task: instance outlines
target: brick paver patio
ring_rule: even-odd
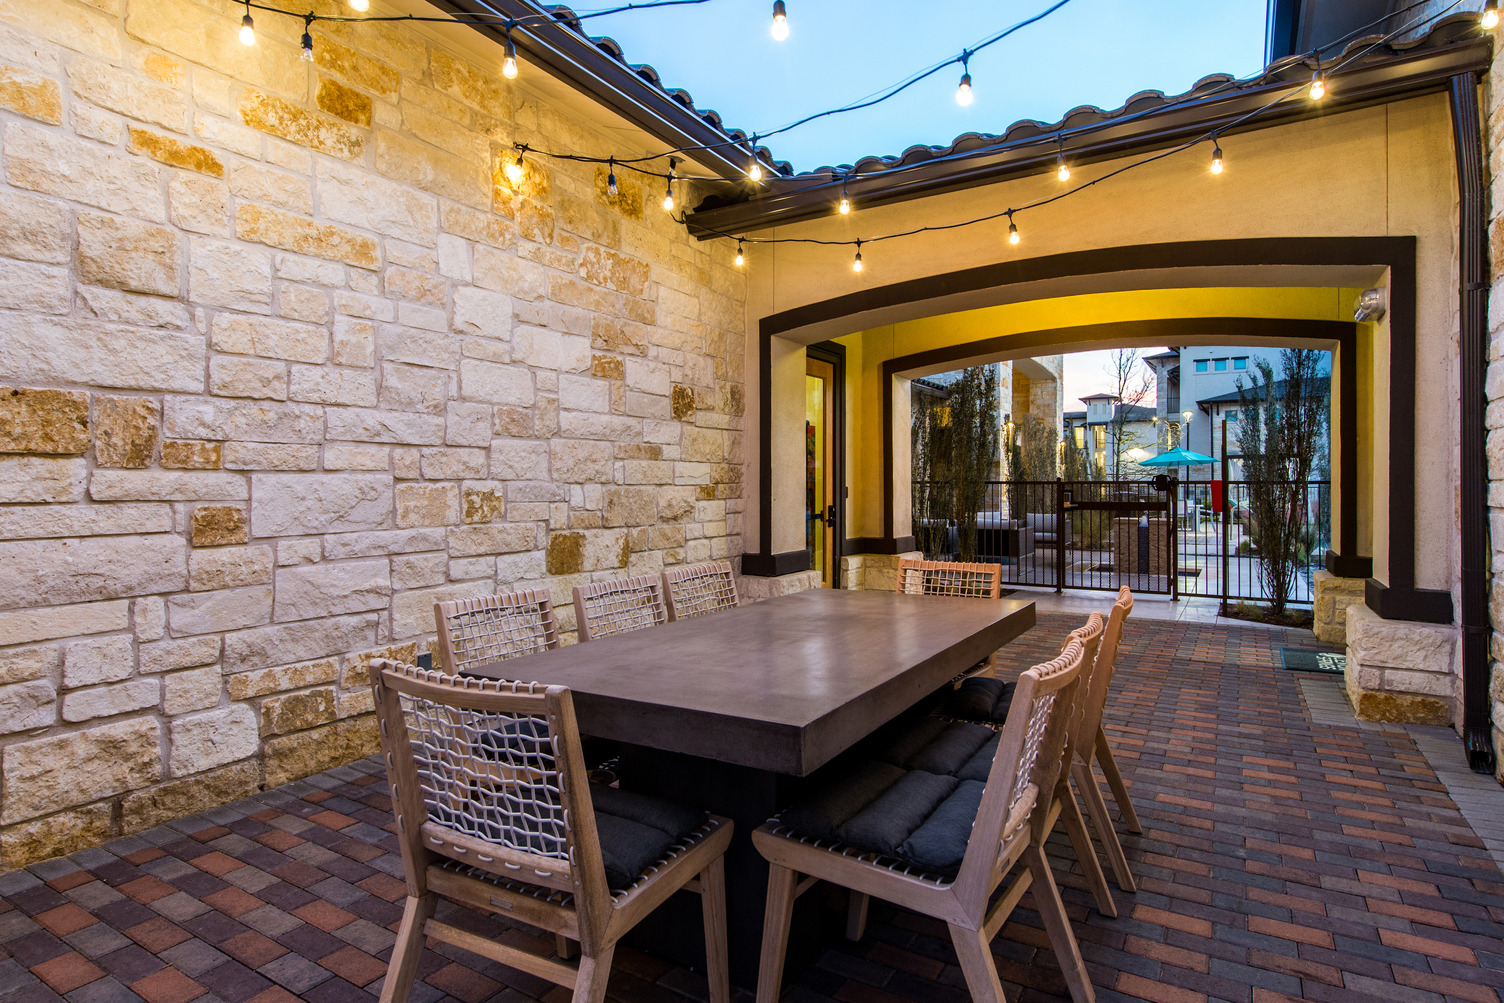
[[[1313,723],[1300,684],[1335,687],[1336,682],[1280,669],[1280,645],[1311,646],[1310,634],[1144,620],[1129,623],[1108,723],[1146,831],[1123,839],[1142,886],[1136,896],[1118,894],[1119,918],[1109,920],[1093,911],[1064,850],[1055,857],[1100,1001],[1373,1001],[1499,1003],[1504,976],[1504,877],[1404,728]],[[403,892],[381,766],[371,759],[128,838],[0,877],[0,1000],[9,1003],[65,999],[79,1003],[225,1001],[367,1003],[380,988]],[[856,945],[839,940],[789,986],[790,1002],[964,1001],[968,998],[943,927],[892,908],[875,907],[866,938]],[[566,992],[494,963],[448,949],[426,954],[414,1002],[509,1003],[567,1000]],[[993,943],[1010,1000],[1061,1000],[1064,986],[1033,914],[1024,907]],[[696,975],[625,947],[617,952],[610,995],[630,1003],[700,998],[704,984]],[[1022,665],[1050,654],[1078,618],[1044,613],[1038,627],[1008,651]],[[552,939],[491,926],[514,942],[552,951]]]

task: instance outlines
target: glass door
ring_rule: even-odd
[[[806,546],[811,568],[820,572],[823,587],[832,587],[835,580],[833,561],[835,550],[836,510],[834,502],[834,464],[833,403],[835,368],[832,363],[816,358],[806,358]]]

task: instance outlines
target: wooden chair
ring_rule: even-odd
[[[1001,566],[996,564],[930,561],[904,558],[900,560],[895,590],[899,593],[998,599],[1001,591]]]
[[[442,664],[448,672],[457,673],[485,664],[557,648],[560,644],[550,594],[540,590],[526,590],[511,593],[435,603],[435,619]]]
[[[733,830],[731,821],[587,782],[570,690],[565,687],[453,676],[381,659],[372,661],[372,682],[408,892],[380,1003],[406,1003],[427,936],[572,989],[575,1003],[603,1001],[616,941],[678,889],[697,891],[702,899],[710,995],[713,1003],[729,1003],[723,860]],[[530,953],[433,918],[439,898],[550,931],[580,943],[580,959],[572,964]]]
[[[662,581],[667,603],[667,614],[670,621],[685,619],[739,606],[732,566],[727,562],[712,562],[700,565],[675,567],[662,573]]]
[[[636,576],[628,578],[573,587],[573,596],[580,642],[615,634],[660,625],[668,621],[662,578],[650,576]]]
[[[973,1001],[1003,1003],[1004,997],[989,944],[1027,890],[1031,892],[1075,1003],[1091,1003],[1095,996],[1043,848],[1053,822],[1044,792],[1056,790],[1072,708],[1085,656],[1081,641],[1072,638],[1062,655],[1021,674],[1012,708],[1000,738],[954,878],[921,871],[899,860],[836,842],[803,836],[776,819],[753,832],[754,846],[771,863],[757,993],[758,1003],[775,1003],[779,996],[790,920],[795,898],[820,880],[830,881],[862,895],[874,896],[946,922]],[[1024,866],[990,908],[989,899],[1020,862]]]

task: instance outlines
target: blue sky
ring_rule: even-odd
[[[828,117],[766,141],[771,151],[801,171],[846,164],[870,154],[896,155],[915,144],[945,145],[966,132],[998,133],[1019,118],[1053,122],[1078,105],[1116,108],[1140,90],[1180,93],[1211,72],[1251,75],[1263,66],[1266,0],[1071,0],[1063,8],[970,58],[975,101],[965,109],[955,102],[960,66],[947,67],[891,100],[868,110]],[[631,61],[653,64],[667,86],[688,89],[701,109],[716,109],[729,127],[764,133],[809,114],[864,98],[1050,7],[1053,0],[786,0],[791,35],[781,43],[770,37],[772,0],[710,0],[705,4],[624,12],[587,21],[590,34],[615,37]],[[1107,352],[1091,352],[1065,358],[1066,409],[1077,407],[1076,397],[1106,389]]]

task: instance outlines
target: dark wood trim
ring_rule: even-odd
[[[1429,609],[1427,596],[1414,586],[1415,528],[1414,421],[1415,416],[1416,240],[1413,236],[1376,237],[1256,238],[1219,241],[1190,241],[1098,249],[1010,261],[910,280],[833,298],[762,318],[759,325],[760,386],[760,522],[764,547],[770,539],[771,507],[770,339],[808,325],[876,309],[994,287],[1057,278],[1128,271],[1209,266],[1306,265],[1368,265],[1390,269],[1390,327],[1389,582],[1383,589],[1391,598],[1382,605],[1392,618],[1411,618],[1405,597],[1415,596],[1415,609]],[[892,428],[889,420],[883,430],[885,454],[892,457]],[[884,492],[891,494],[892,477],[889,471]],[[1019,341],[1009,341],[1009,347],[1028,347]],[[894,533],[889,514],[887,532]]]
[[[1359,463],[1361,444],[1356,434],[1360,428],[1358,401],[1359,394],[1357,331],[1356,322],[1339,342],[1334,361],[1338,370],[1339,402],[1339,422],[1342,432],[1342,447],[1337,479],[1341,487],[1339,513],[1342,527],[1338,543],[1341,554],[1348,555],[1348,562],[1338,558],[1338,563],[1347,568],[1351,562],[1365,560],[1358,557]],[[1372,573],[1372,561],[1369,557],[1367,571],[1351,577],[1368,578]]]
[[[755,577],[775,577],[810,570],[809,556],[806,550],[776,554],[750,553],[744,554],[742,560],[742,574]]]
[[[759,533],[759,554],[764,560],[766,566],[772,566],[772,514],[771,399],[771,337],[763,320],[758,339],[759,369],[759,384],[758,389],[759,411],[758,421],[759,449],[758,465],[759,475],[759,511],[758,515]],[[744,557],[743,574],[764,574],[764,572],[749,571]]]
[[[1369,577],[1365,583],[1365,604],[1383,619],[1402,620],[1441,624],[1452,624],[1454,619],[1452,595],[1448,591],[1413,588],[1400,589]]]
[[[856,538],[845,541],[845,552],[849,554],[879,554],[888,555],[905,553],[914,549],[914,537],[906,536],[897,538],[889,537],[878,537]]]
[[[1180,97],[1163,109],[1106,118],[1093,128],[1068,134],[1063,150],[1073,164],[1083,166],[1172,148],[1215,131],[1226,136],[1281,127],[1300,120],[1331,115],[1445,90],[1453,74],[1487,71],[1493,54],[1488,39],[1477,34],[1464,40],[1413,50],[1403,55],[1357,64],[1340,72],[1324,102],[1292,101],[1270,108],[1244,125],[1249,112],[1268,106],[1274,96],[1288,91],[1295,80],[1277,75],[1264,83],[1204,95]],[[741,234],[829,216],[843,186],[865,209],[1053,172],[1058,144],[1038,140],[1053,133],[1027,132],[1020,139],[999,141],[976,150],[919,160],[901,169],[844,181],[838,177],[825,182],[806,176],[768,185],[765,194],[745,200],[714,199],[687,215],[689,231],[704,240],[726,233]]]
[[[1371,557],[1350,557],[1344,556],[1335,550],[1329,550],[1326,555],[1325,570],[1338,577],[1346,578],[1367,579],[1371,577],[1373,572],[1373,561]]]

